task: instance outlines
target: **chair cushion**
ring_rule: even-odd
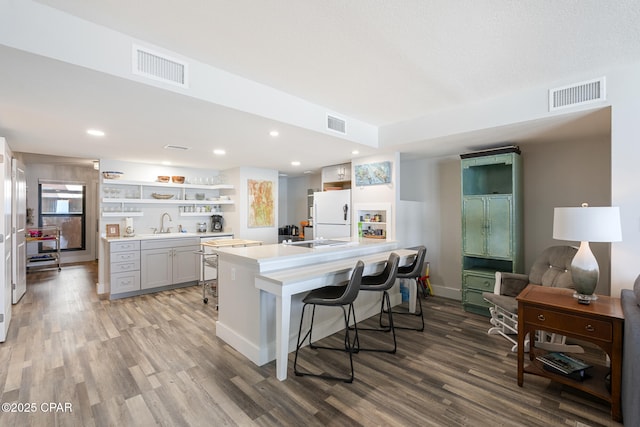
[[[510,297],[515,297],[525,288],[529,281],[523,281],[521,277],[515,275],[511,275],[503,274],[502,276],[500,288],[500,294]]]
[[[640,275],[635,279],[633,290],[636,298],[636,302],[639,307],[640,305]]]
[[[483,292],[483,298],[493,304],[498,306],[511,313],[517,313],[518,306],[515,297],[500,295],[494,293],[488,292]]]
[[[576,248],[569,246],[552,246],[543,251],[532,266],[529,275],[530,283],[553,287],[570,288],[574,288],[572,280],[570,268],[573,258],[577,252]]]

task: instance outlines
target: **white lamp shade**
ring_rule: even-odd
[[[612,242],[621,241],[621,234],[620,215],[618,207],[560,207],[554,209],[553,238],[558,240],[596,242]]]

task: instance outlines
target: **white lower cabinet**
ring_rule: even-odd
[[[199,238],[179,238],[150,240],[141,242],[140,261],[140,277],[141,289],[149,289],[185,283],[196,282],[199,277],[199,255],[195,253],[200,249]]]
[[[111,294],[118,294],[140,290],[140,241],[128,241],[126,242],[112,242],[109,246],[109,272],[110,278]]]

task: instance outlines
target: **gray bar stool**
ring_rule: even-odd
[[[360,338],[363,338],[361,333],[357,342],[357,351],[371,351],[395,353],[397,348],[396,336],[393,321],[393,313],[391,309],[390,299],[388,291],[395,284],[398,271],[400,257],[395,253],[391,253],[387,261],[384,269],[381,273],[374,275],[363,276],[359,291],[367,291],[382,292],[382,296],[379,321],[381,328],[368,328],[358,327],[359,331],[391,332],[393,340],[393,348],[389,349],[373,348],[365,348],[360,346]],[[388,326],[383,326],[382,319],[383,313],[387,313]]]
[[[354,326],[356,325],[355,312],[353,303],[357,296],[360,288],[364,266],[363,261],[358,261],[352,273],[349,281],[340,285],[332,286],[327,286],[313,290],[304,297],[296,350],[294,362],[294,373],[298,376],[311,376],[329,379],[340,380],[348,383],[352,382],[354,378],[353,359],[353,353],[357,351],[358,332],[356,326],[353,343],[351,340],[349,324],[352,314]],[[309,338],[309,347],[312,349],[322,349],[343,351],[348,353],[350,366],[350,376],[346,377],[342,377],[325,374],[315,374],[298,370],[297,362],[299,352],[307,337]],[[312,343],[312,332],[316,306],[325,306],[338,307],[342,308],[345,327],[344,347],[335,347],[317,346]],[[308,305],[313,305],[310,328],[308,332],[302,337],[302,328],[305,310]],[[345,310],[345,306],[348,306],[348,310]]]
[[[413,262],[407,266],[399,266],[398,271],[397,278],[413,280],[416,282],[416,297],[419,307],[419,311],[415,313],[407,311],[393,311],[393,314],[404,315],[419,316],[421,319],[421,324],[420,328],[393,326],[397,329],[406,329],[420,331],[424,331],[424,319],[420,293],[422,293],[422,297],[426,297],[425,290],[418,282],[418,280],[421,276],[422,270],[426,255],[426,246],[419,246]],[[381,319],[381,326],[385,326],[382,322],[382,316]]]

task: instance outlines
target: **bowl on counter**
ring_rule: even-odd
[[[172,176],[171,178],[173,183],[182,184],[185,182],[185,177],[183,176]]]
[[[157,179],[158,182],[164,183],[168,183],[170,181],[170,177],[168,176],[158,176]]]
[[[104,179],[119,179],[123,174],[123,172],[115,171],[103,171],[102,174]]]

